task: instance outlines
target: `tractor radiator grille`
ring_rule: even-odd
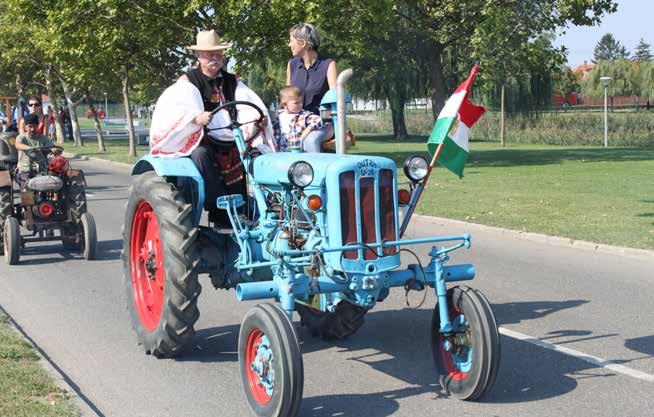
[[[358,243],[364,243],[369,244],[396,239],[395,214],[393,186],[393,171],[386,169],[381,169],[375,186],[375,177],[360,177],[357,185],[354,170],[341,173],[339,179],[340,184],[341,228],[343,245]],[[378,258],[377,250],[365,249],[362,256],[366,260],[373,260]],[[344,251],[343,256],[347,259],[359,259],[359,250]],[[391,254],[397,252],[395,247],[385,248],[385,254]],[[356,230],[358,222],[361,230]],[[379,224],[379,235],[376,229]]]

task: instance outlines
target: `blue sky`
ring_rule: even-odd
[[[593,51],[596,44],[605,33],[609,32],[613,34],[614,38],[624,45],[631,54],[641,38],[651,45],[653,54],[654,52],[654,0],[618,0],[618,12],[605,16],[599,26],[585,27],[571,27],[566,29],[566,33],[558,37],[555,43],[556,46],[565,45],[568,49],[568,64],[573,68],[581,64],[586,60],[590,62],[593,57]]]

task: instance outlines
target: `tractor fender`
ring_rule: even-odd
[[[173,158],[162,158],[148,154],[138,160],[132,169],[131,175],[138,175],[150,171],[154,171],[158,176],[165,177],[176,177],[178,187],[184,187],[184,184],[190,182],[193,186],[192,192],[195,215],[195,226],[199,224],[202,213],[205,198],[204,187],[204,181],[196,166],[189,157]],[[183,179],[189,180],[187,182]]]

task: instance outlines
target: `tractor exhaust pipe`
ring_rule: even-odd
[[[336,154],[344,154],[346,149],[345,133],[346,127],[346,114],[345,91],[345,85],[353,75],[353,70],[349,68],[340,73],[337,78],[337,115],[338,125],[335,132],[336,140]]]

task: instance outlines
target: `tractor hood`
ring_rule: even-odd
[[[311,187],[318,187],[324,184],[327,178],[335,178],[344,171],[354,171],[360,176],[375,176],[377,171],[381,169],[388,169],[395,173],[397,168],[391,159],[377,156],[366,156],[338,154],[281,152],[279,153],[268,153],[255,158],[253,165],[253,174],[257,183],[272,186],[289,183],[288,174],[290,166],[297,161],[305,161],[313,167],[314,177]]]

